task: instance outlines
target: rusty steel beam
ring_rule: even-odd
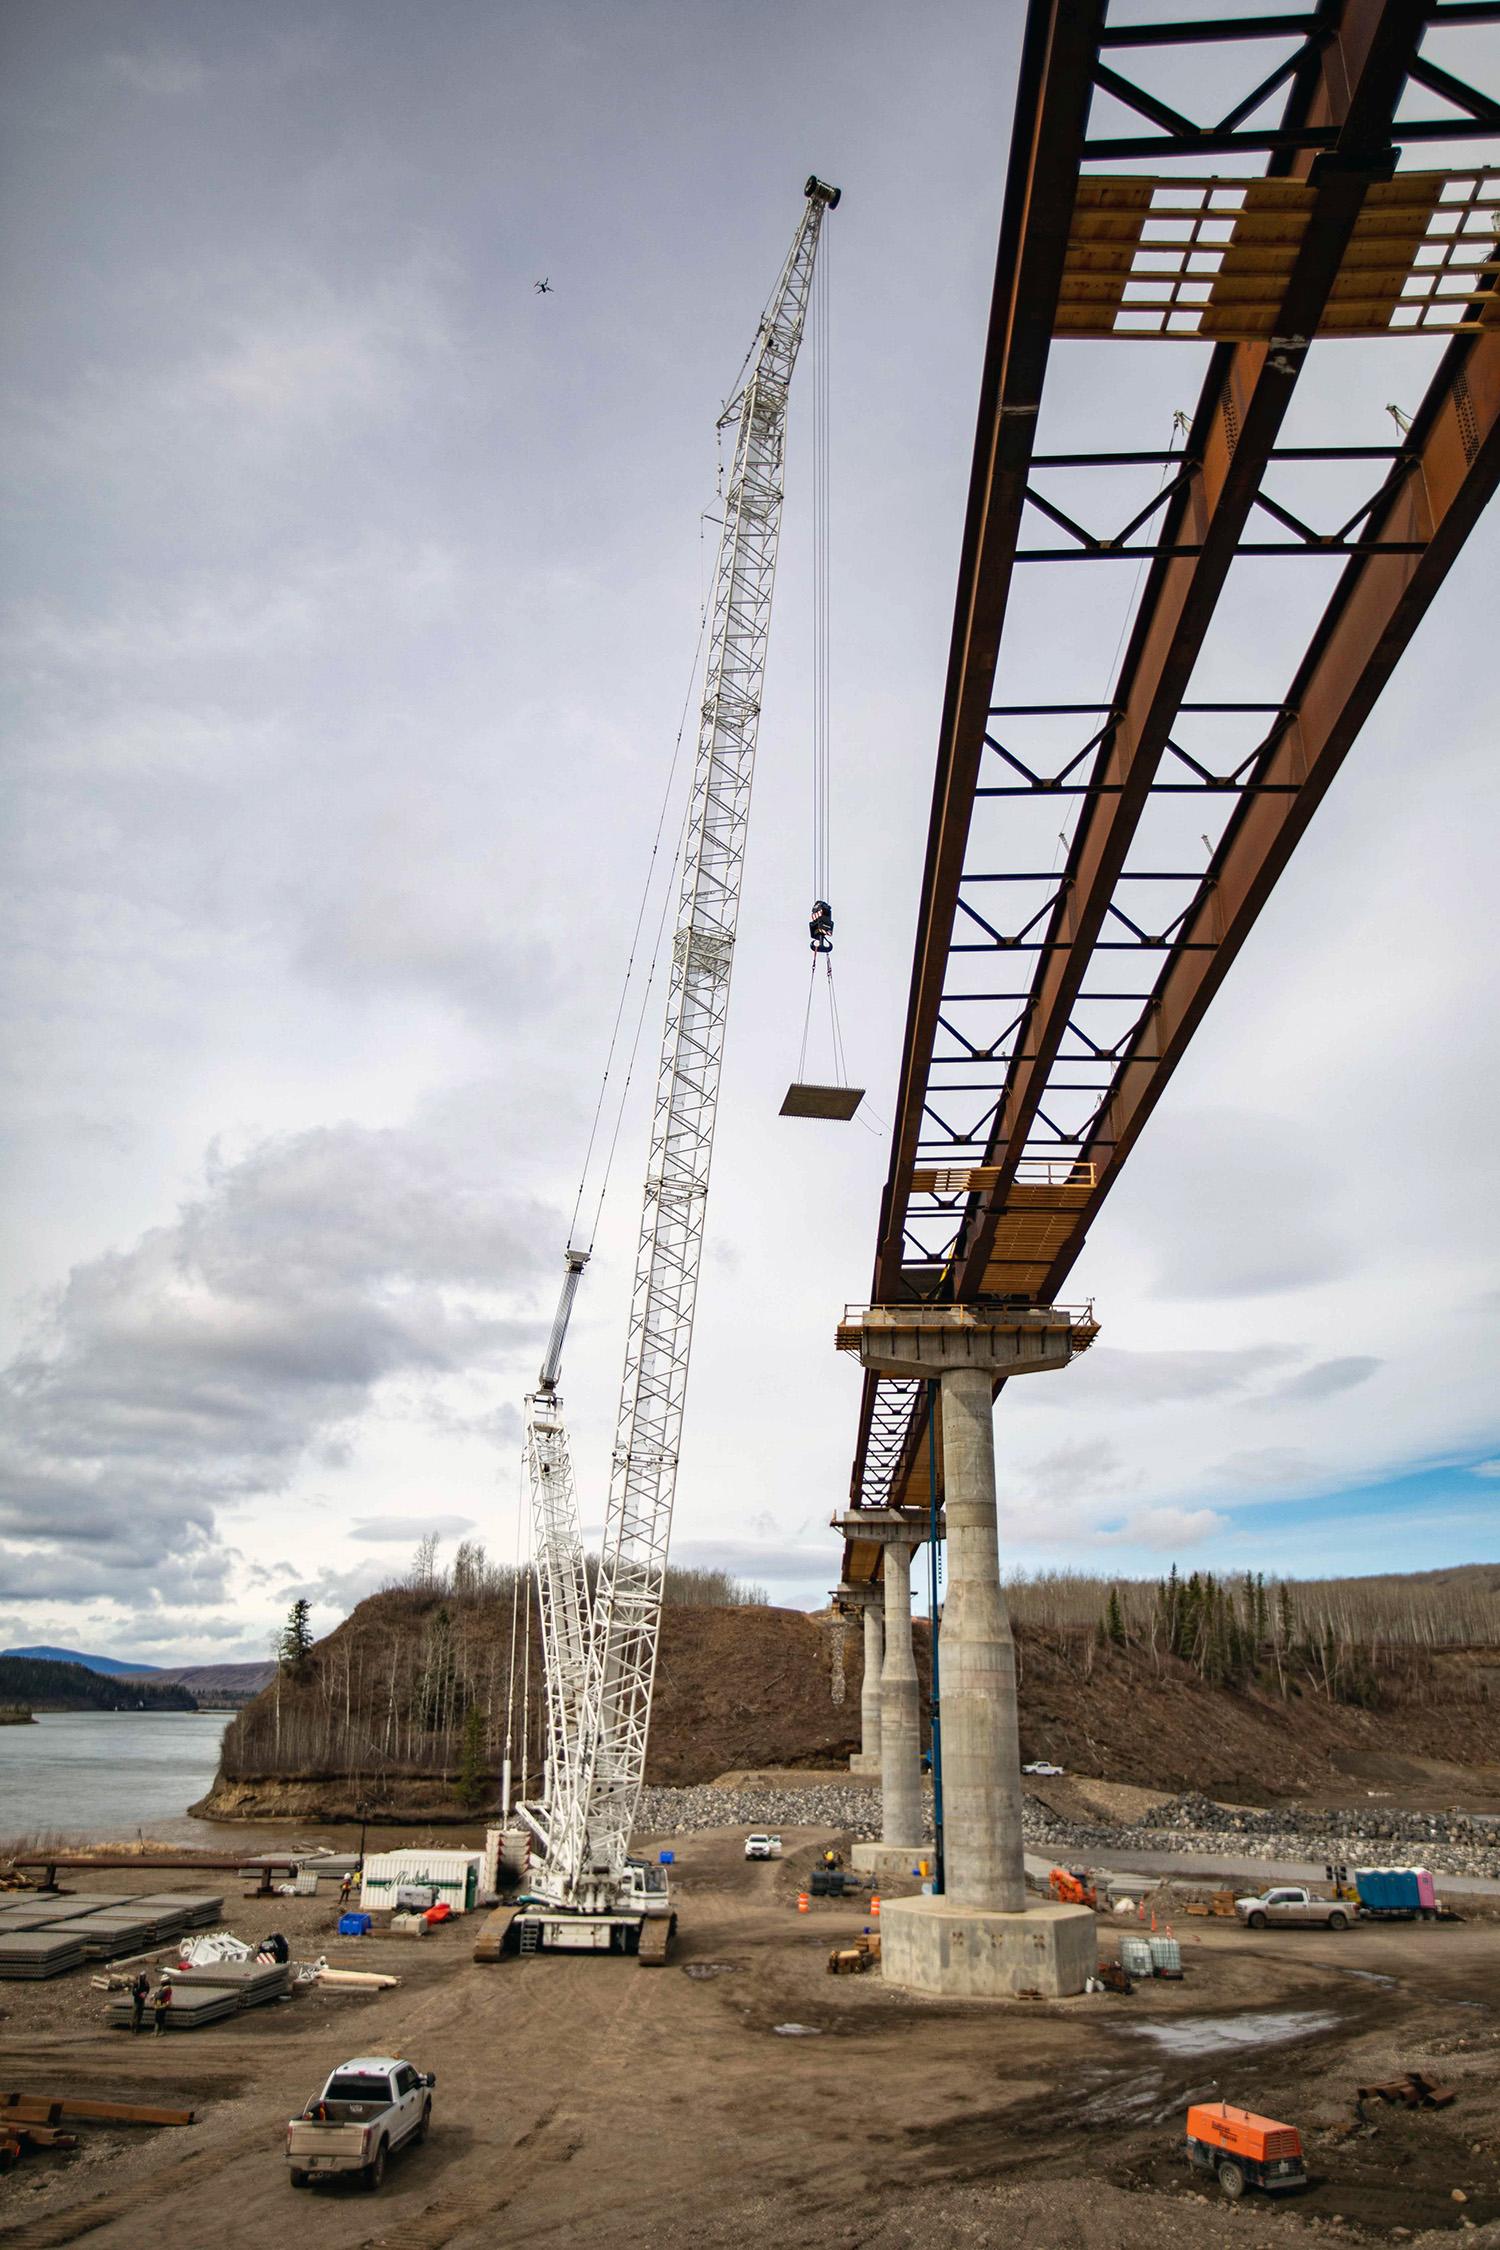
[[[1057,1293],[1082,1248],[1089,1226],[1213,997],[1466,539],[1500,485],[1500,330],[1451,345],[1411,428],[1412,470],[1387,504],[1386,519],[1422,543],[1420,553],[1362,557],[1344,573],[1284,701],[1290,721],[1274,735],[1253,789],[1244,794],[1217,848],[1201,891],[1080,1155],[1094,1165],[1095,1185],[1071,1239],[1054,1261],[1040,1291],[1043,1302]]]
[[[1090,774],[1066,792],[1084,801],[987,1135],[981,1119],[967,1138],[995,1179],[969,1198],[953,1264],[907,1275],[910,1184],[927,1116],[956,1135],[928,1106],[973,807],[978,785],[1050,329],[1057,305],[1059,213],[1065,235],[1081,165],[1093,157],[1078,73],[1110,86],[1098,49],[1256,36],[1246,18],[1113,29],[1055,0],[1031,0],[939,748],[889,1177],[882,1202],[872,1297],[885,1302],[934,1287],[961,1300],[980,1293],[1008,1192],[1043,1108],[1064,1039],[1164,753],[1198,653],[1271,460],[1285,409],[1370,185],[1394,169],[1393,120],[1428,26],[1497,16],[1442,0],[1320,0],[1315,14],[1280,19],[1278,34],[1305,33],[1303,49],[1276,72],[1287,91],[1280,127],[1269,130],[1267,175],[1307,179],[1317,199],[1270,341],[1216,347],[1174,487],[1162,511],[1158,548]],[[1398,466],[1365,527],[1249,779],[1221,785],[1239,798],[1201,889],[1171,938],[1146,1014],[1120,1049],[1098,1052],[1114,1069],[1077,1152],[1094,1166],[1094,1188],[1047,1273],[1043,1294],[1055,1297],[1114,1176],[1355,735],[1496,482],[1492,361],[1500,340],[1489,330],[1454,344],[1402,448]],[[866,1376],[851,1494],[867,1500],[867,1450],[883,1474],[892,1459],[893,1398]],[[925,1402],[914,1399],[886,1498],[896,1503],[925,1436]],[[1157,154],[1185,156],[1198,129],[1184,119],[1181,138],[1154,143]],[[1070,145],[1046,122],[1049,100],[1075,121]]]
[[[1332,161],[1292,151],[1287,172],[1313,181],[1317,198],[1285,291],[1273,340],[1222,346],[1214,352],[1186,449],[1194,467],[1165,513],[1163,545],[1190,539],[1198,553],[1155,563],[1135,618],[1098,778],[1114,792],[1088,801],[1075,831],[1057,903],[986,1160],[1001,1167],[997,1185],[978,1201],[966,1232],[953,1290],[960,1300],[978,1294],[1005,1200],[1172,728],[1256,498],[1295,386],[1370,185],[1392,170],[1391,124],[1426,22],[1422,0],[1344,0],[1333,35],[1320,52],[1320,84],[1308,111],[1312,123],[1336,123],[1339,137]]]
[[[1025,28],[987,342],[920,908],[890,1179],[884,1191],[871,1296],[876,1303],[895,1290],[900,1264],[906,1191],[920,1126],[922,1087],[912,1079],[912,1057],[931,1051],[952,917],[984,740],[988,705],[1031,464],[1038,408],[1050,348],[1106,0],[1032,0]],[[857,1448],[861,1458],[868,1438],[877,1378],[865,1376]]]

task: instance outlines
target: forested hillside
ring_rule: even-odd
[[[1024,1755],[1056,1759],[1072,1772],[1259,1802],[1328,1788],[1339,1780],[1404,1783],[1398,1768],[1500,1768],[1500,1651],[1484,1636],[1440,1649],[1421,1639],[1346,1642],[1304,1592],[1173,1575],[1137,1593],[1102,1581],[1069,1582],[1076,1624],[1027,1621],[1037,1588],[1013,1587]],[[517,1787],[538,1787],[543,1695],[536,1630],[528,1631],[524,1586],[471,1568],[429,1583],[393,1587],[365,1602],[325,1641],[291,1639],[274,1682],[227,1728],[216,1789],[198,1810],[221,1816],[347,1817],[363,1803],[375,1816],[459,1819],[493,1805],[508,1743]],[[671,1602],[665,1612],[647,1779],[682,1784],[753,1766],[831,1768],[858,1746],[863,1635],[852,1621],[750,1604],[703,1603]],[[915,1631],[919,1674],[926,1683],[929,1637],[923,1620]]]
[[[197,1700],[185,1687],[99,1673],[79,1664],[28,1657],[0,1657],[0,1704],[50,1711],[97,1710],[106,1711],[195,1710]]]

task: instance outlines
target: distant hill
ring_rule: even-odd
[[[34,1659],[77,1666],[107,1676],[153,1677],[157,1675],[159,1668],[132,1661],[85,1653],[48,1645],[36,1645],[0,1650],[0,1658]]]
[[[103,1674],[83,1664],[30,1656],[0,1655],[0,1705],[56,1711],[196,1710],[196,1698],[188,1688],[177,1684]]]
[[[219,1706],[243,1703],[267,1685],[274,1674],[274,1664],[268,1660],[254,1660],[238,1663],[174,1666],[157,1666],[44,1645],[0,1650],[0,1662],[10,1658],[67,1664],[112,1679],[133,1679],[186,1688],[196,1701]]]
[[[150,1675],[153,1679],[186,1687],[202,1702],[216,1703],[245,1701],[271,1683],[276,1667],[269,1659],[242,1663],[158,1668]]]

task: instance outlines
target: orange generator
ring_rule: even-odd
[[[1249,2185],[1274,2192],[1306,2186],[1307,2180],[1300,2136],[1295,2128],[1223,2102],[1192,2106],[1187,2115],[1186,2150],[1190,2164],[1216,2173],[1223,2195],[1235,2201]]]

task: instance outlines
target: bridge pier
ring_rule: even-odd
[[[861,1696],[861,1749],[849,1759],[851,1774],[878,1777],[882,1771],[882,1677],[884,1657],[883,1600],[872,1592],[841,1587],[840,1593],[847,1606],[857,1606],[862,1614],[863,1642],[863,1680]]]
[[[1000,1580],[992,1412],[994,1378],[1061,1369],[1090,1340],[1067,1315],[1046,1307],[1003,1309],[952,1306],[869,1307],[860,1318],[858,1349],[864,1365],[890,1377],[937,1379],[941,1393],[941,1446],[948,1546],[948,1582],[939,1642],[944,1780],[945,1894],[888,1902],[882,1914],[882,1972],[888,1980],[920,1990],[980,1997],[1037,1991],[1050,1997],[1078,1991],[1097,1963],[1094,1921],[1089,1908],[1027,1903],[1022,1850],[1018,1722],[1013,1641]]]

